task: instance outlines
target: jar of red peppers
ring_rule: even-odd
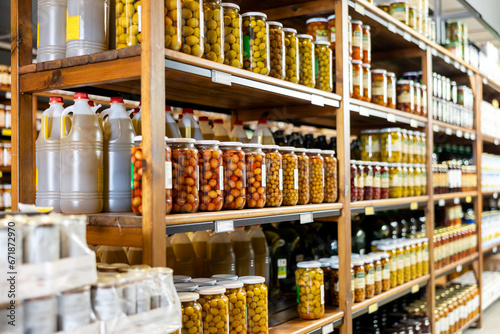
[[[286,146],[284,147],[280,147],[280,153],[282,154],[283,184],[283,205],[296,205],[298,201],[299,193],[299,182],[298,163],[298,159],[295,153],[295,148],[291,146]]]
[[[350,161],[351,181],[351,200],[352,202],[357,201],[357,187],[358,183],[357,174],[357,167],[355,159]]]
[[[395,73],[391,72],[387,72],[387,107],[391,108],[395,108],[396,106],[396,99],[397,95],[396,90],[396,78]]]
[[[361,161],[356,161],[357,167],[357,201],[362,201],[364,198],[364,173],[363,162]]]
[[[372,28],[368,25],[364,25],[362,26],[363,34],[362,48],[363,52],[363,63],[366,64],[370,64],[371,62],[371,34],[370,29]]]
[[[267,198],[266,193],[266,180],[267,182],[266,173],[267,172],[266,165],[266,158],[264,153],[262,150],[262,145],[253,143],[243,144],[243,149],[245,153],[246,165],[247,195],[247,199],[246,208],[261,208],[265,206]]]
[[[380,199],[388,199],[389,197],[389,187],[390,183],[389,174],[389,163],[385,162],[381,162],[380,165],[381,184]]]
[[[324,41],[329,42],[328,29],[328,19],[319,17],[315,18],[312,18],[306,21],[307,27],[307,34],[313,36],[313,41]]]
[[[322,203],[324,199],[324,158],[322,157],[319,149],[308,149],[309,163],[310,194],[310,202],[317,204]]]
[[[323,150],[322,153],[325,163],[325,185],[324,190],[325,188],[324,201],[326,203],[333,203],[337,201],[338,195],[337,172],[337,160],[334,155],[335,155],[335,151],[331,150]]]
[[[219,144],[222,151],[224,174],[224,200],[223,209],[244,209],[246,202],[246,173],[245,154],[242,149],[242,143],[238,142],[223,142]]]
[[[138,215],[142,215],[142,186],[143,164],[142,141],[142,136],[136,136],[134,139],[134,146],[131,151],[131,161],[132,175],[131,186],[132,192],[131,196],[132,200],[131,206],[134,213]],[[172,208],[172,172],[171,151],[167,144],[165,147],[165,168],[166,202],[165,214],[169,214]]]
[[[372,84],[371,73],[370,68],[371,68],[370,64],[366,64],[364,63],[362,64],[363,76],[363,95],[362,100],[368,102],[370,102],[372,98]]]
[[[282,157],[278,150],[279,146],[277,145],[263,145],[262,147],[264,152],[266,156],[266,165],[267,169],[266,178],[267,176],[266,185],[266,197],[267,199],[266,206],[271,207],[277,207],[282,205],[283,199],[283,180]]]
[[[356,20],[351,21],[352,27],[352,48],[353,52],[352,56],[353,60],[358,60],[362,61],[363,59],[363,36],[362,21]]]
[[[172,151],[172,163],[173,167],[172,171],[173,195],[173,212],[180,213],[193,213],[197,211],[199,206],[199,173],[198,152],[195,146],[196,140],[191,138],[175,138],[166,140]]]
[[[381,170],[380,163],[378,162],[372,162],[371,165],[372,165],[373,173],[373,194],[372,199],[375,200],[381,199]]]
[[[198,150],[198,155],[200,178],[200,189],[199,193],[200,201],[200,211],[221,211],[223,204],[223,196],[224,184],[223,180],[224,170],[222,160],[222,153],[219,147],[220,142],[213,140],[202,140],[196,142],[196,147]]]
[[[373,197],[373,170],[371,164],[371,162],[362,162],[363,170],[363,174],[364,196],[364,200],[371,200]]]
[[[363,78],[362,61],[360,60],[352,60],[352,78],[353,92],[352,97],[356,99],[362,99],[363,97]]]
[[[299,194],[298,203],[300,205],[304,205],[310,203],[310,177],[309,172],[310,174],[309,158],[306,153],[306,149],[302,148],[296,148],[295,151],[297,155],[298,161]]]

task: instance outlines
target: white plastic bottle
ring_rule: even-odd
[[[266,278],[266,284],[269,284],[270,272],[270,263],[271,261],[269,253],[269,248],[267,244],[266,237],[260,226],[251,226],[250,230],[248,231],[248,235],[251,241],[251,242],[255,257],[255,275],[262,276]]]
[[[165,118],[165,133],[168,138],[182,138],[180,133],[179,128],[176,123],[171,114],[171,107],[166,105]],[[138,110],[133,117],[132,121],[136,135],[142,135],[142,107],[139,107]]]
[[[43,62],[52,60],[61,59],[66,57],[66,22],[67,0],[38,0],[38,8],[37,15],[38,19],[37,36],[37,62]]]
[[[182,118],[179,118],[179,122],[178,124],[181,136],[184,138],[193,138],[197,140],[203,140],[203,136],[198,123],[195,119],[193,113],[194,113],[193,109],[187,108],[183,108]]]
[[[205,116],[200,116],[198,121],[199,123],[200,130],[202,134],[204,140],[214,140],[215,138],[214,134],[211,127],[209,123],[209,118]]]
[[[230,138],[231,141],[239,142],[244,143],[248,143],[248,137],[243,127],[243,122],[241,121],[235,121],[234,123],[234,127],[231,133]]]
[[[236,275],[241,277],[242,276],[250,276],[255,275],[255,265],[254,267],[255,255],[252,246],[251,241],[248,235],[243,228],[235,228],[234,232],[232,232],[230,236],[233,250],[235,256],[236,268]]]
[[[275,145],[275,142],[272,134],[267,125],[267,120],[261,119],[258,121],[258,125],[254,133],[252,138],[251,143],[257,143],[263,145]]]
[[[215,140],[217,140],[221,142],[225,142],[230,141],[230,138],[226,130],[223,125],[223,120],[221,119],[216,119],[212,122],[214,123],[213,129],[212,129],[214,134]]]

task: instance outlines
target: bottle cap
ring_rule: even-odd
[[[184,108],[183,110],[183,114],[193,114],[194,112],[195,111],[191,108]]]
[[[243,121],[234,121],[234,125],[243,125]]]
[[[63,101],[63,98],[61,97],[53,96],[55,97],[50,97],[49,102],[50,103],[61,103],[62,105]]]
[[[80,92],[78,92],[74,94],[74,100],[81,99],[89,99],[88,94],[86,93]]]
[[[111,103],[122,103],[123,105],[124,101],[122,97],[111,97],[110,102]]]
[[[216,119],[212,122],[215,124],[223,124],[223,120],[221,119]]]

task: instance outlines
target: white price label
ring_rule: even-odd
[[[463,268],[462,265],[458,265],[456,268],[456,272],[461,272]]]
[[[299,188],[299,184],[298,169],[294,169],[294,190],[298,190]]]
[[[212,70],[212,82],[230,86],[231,86],[231,74],[226,73],[214,70]]]
[[[403,34],[403,38],[406,40],[411,42],[412,38],[411,39],[411,34],[407,32],[404,32]]]
[[[10,92],[6,92],[5,97],[6,95],[6,99],[11,99],[11,92],[9,91]]]
[[[440,207],[444,207],[445,205],[445,200],[444,199],[440,199],[438,202],[438,204]]]
[[[492,252],[495,253],[497,253],[498,249],[498,247],[496,246],[492,248]]]
[[[461,130],[457,130],[456,132],[456,136],[460,138],[463,136],[463,132]]]
[[[390,122],[395,123],[396,121],[396,116],[392,114],[387,114],[387,121]]]
[[[494,143],[497,147],[499,144],[499,140],[498,139],[494,139]]]
[[[224,191],[224,168],[223,166],[219,166],[219,187],[221,191]]]
[[[437,56],[438,54],[437,50],[433,48],[431,49],[431,53],[433,56]]]
[[[370,116],[369,109],[361,107],[360,106],[359,113],[362,116],[368,117]]]
[[[464,134],[464,138],[466,139],[470,139],[470,133],[466,132]]]
[[[279,190],[282,191],[283,189],[283,170],[281,169],[279,169]]]
[[[451,63],[451,58],[449,56],[445,55],[444,58],[443,58],[446,63],[449,64]]]
[[[396,31],[396,26],[392,23],[388,22],[388,23],[387,27],[389,31],[395,33]]]
[[[456,69],[460,69],[460,65],[458,61],[454,61],[454,63],[453,64]]]
[[[362,15],[365,15],[365,8],[360,4],[356,3],[355,6],[355,10]]]
[[[471,134],[470,137],[470,139],[474,141],[476,139],[476,135],[475,134]]]
[[[457,205],[461,202],[460,201],[459,197],[455,197],[453,201],[455,205]]]
[[[451,128],[445,128],[445,134],[448,135],[452,135],[452,133],[453,133]]]
[[[313,213],[311,212],[307,212],[309,213],[304,213],[300,214],[300,222],[301,224],[305,224],[313,222]]]
[[[439,132],[439,126],[437,125],[433,125],[433,131],[435,132]]]
[[[261,174],[262,176],[262,180],[261,182],[263,187],[266,187],[267,177],[266,179],[266,174],[267,170],[265,165],[263,165],[261,166],[262,170]]]
[[[427,46],[425,42],[421,41],[419,43],[419,48],[425,51],[427,48]]]
[[[322,327],[322,334],[328,334],[333,332],[334,330],[334,328],[333,323],[329,323],[331,324],[328,324]]]
[[[324,105],[324,98],[321,96],[316,95],[312,95],[311,98],[311,104],[323,107]]]
[[[414,128],[417,128],[418,127],[418,123],[417,120],[413,119],[410,119],[410,126]]]
[[[228,232],[234,231],[234,221],[232,220],[222,220],[218,221],[215,221],[215,233],[219,233]]]

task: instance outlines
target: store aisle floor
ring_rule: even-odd
[[[486,334],[496,334],[500,332],[498,325],[498,316],[500,313],[500,301],[496,301],[493,305],[488,308],[484,314],[483,326],[482,329],[470,329],[465,332],[465,334],[473,334],[477,333]]]

